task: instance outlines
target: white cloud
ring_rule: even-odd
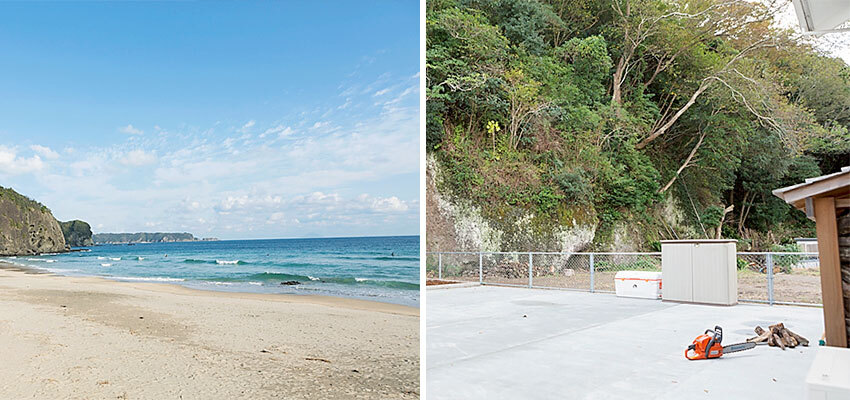
[[[29,147],[35,152],[39,154],[47,159],[55,159],[59,157],[58,153],[48,147],[39,145],[33,145]]]
[[[44,168],[44,164],[40,157],[36,155],[30,158],[18,157],[15,149],[0,145],[0,174],[14,175],[21,174],[30,173],[42,170]]]
[[[389,92],[390,90],[390,88],[386,88],[376,91],[373,95],[374,97],[381,96]]]
[[[256,122],[255,120],[250,120],[242,126],[238,131],[243,133],[246,132],[257,123]]]
[[[275,212],[273,213],[272,213],[267,221],[268,224],[273,224],[280,223],[285,221],[285,214],[282,212]]]
[[[268,129],[258,136],[261,138],[265,138],[266,136],[276,134],[280,138],[286,137],[291,135],[296,132],[291,127],[282,125],[278,125],[278,126]]]
[[[255,197],[247,195],[242,195],[240,196],[229,196],[221,201],[218,205],[214,206],[214,209],[219,212],[228,212],[236,210],[253,209],[261,209],[279,206],[283,200],[281,196],[269,196]]]
[[[128,125],[124,127],[120,127],[119,130],[120,132],[133,135],[142,135],[143,131],[132,126],[132,124],[128,124]]]
[[[377,198],[372,201],[371,208],[376,211],[381,212],[400,212],[407,211],[409,207],[407,203],[401,200],[394,196],[387,198]]]
[[[0,173],[5,181],[51,207],[58,218],[87,220],[100,231],[137,231],[151,229],[144,224],[156,222],[156,230],[178,230],[225,238],[280,237],[413,233],[418,232],[418,185],[410,178],[410,184],[399,184],[396,178],[413,176],[418,171],[419,137],[418,101],[411,91],[391,108],[383,104],[405,91],[401,87],[376,100],[370,95],[383,86],[378,83],[362,97],[352,95],[351,107],[365,113],[356,117],[340,114],[321,116],[329,110],[336,110],[339,103],[333,102],[307,110],[276,116],[274,124],[266,124],[260,119],[239,125],[222,122],[203,128],[184,125],[151,127],[144,135],[110,145],[100,146],[74,142],[74,153],[63,147],[59,159],[66,162],[53,162],[34,148],[0,148]],[[140,136],[141,129],[128,125],[124,131]],[[15,176],[10,174],[39,170],[38,174]],[[381,194],[357,197],[363,191]],[[139,165],[152,165],[145,168],[127,168]],[[235,132],[244,127],[252,132]],[[160,135],[168,129],[167,138]]]
[[[156,162],[156,158],[155,154],[151,153],[145,151],[140,149],[136,149],[128,152],[120,159],[120,162],[125,165],[134,166],[141,166],[151,164]]]

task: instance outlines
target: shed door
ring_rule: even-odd
[[[691,244],[671,244],[662,246],[662,264],[663,273],[662,277],[663,281],[662,294],[663,299],[677,301],[693,301],[692,274],[692,270],[691,266],[692,260]]]
[[[696,244],[693,249],[693,296],[695,302],[704,303],[724,304],[728,303],[729,281],[727,265],[728,261],[727,252],[725,246],[721,244]]]

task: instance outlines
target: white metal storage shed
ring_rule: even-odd
[[[705,240],[669,240],[661,241],[662,253],[662,300],[669,301],[725,305],[737,304],[736,240],[724,239],[709,239]]]

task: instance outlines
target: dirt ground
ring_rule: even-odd
[[[791,302],[821,304],[822,302],[819,269],[794,269],[791,274],[779,273],[774,274],[774,301],[783,302]],[[739,299],[756,300],[768,300],[767,279],[765,274],[749,271],[738,271],[738,285]]]
[[[433,286],[442,285],[453,284],[460,283],[457,281],[451,281],[435,279],[427,279],[426,282],[426,286]]]
[[[774,301],[818,304],[822,303],[819,271],[816,269],[796,269],[789,273],[775,273],[774,278]],[[752,271],[738,271],[738,294],[739,300],[768,300],[767,281],[766,274]],[[547,287],[582,290],[590,290],[590,272],[577,270],[570,276],[559,275],[541,276],[535,276],[532,280],[533,285],[537,287]],[[594,276],[594,290],[602,292],[613,292],[615,271],[595,271]],[[516,278],[511,278],[489,275],[485,272],[484,279],[485,283],[518,285],[527,286],[529,282],[527,276]],[[461,276],[449,276],[443,273],[443,279],[468,282],[473,281],[478,281],[477,271],[466,271],[471,273]]]

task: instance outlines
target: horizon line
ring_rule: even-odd
[[[288,240],[311,239],[343,239],[366,238],[406,237],[420,237],[420,234],[399,234],[395,235],[376,235],[354,236],[324,236],[302,237],[291,237],[269,238],[250,238],[228,239],[223,239],[215,238],[219,241],[250,240]],[[147,233],[169,233],[167,232],[103,232],[100,234],[124,234]],[[192,234],[197,240],[199,242],[205,241],[200,238]],[[164,243],[186,243],[189,241],[183,241],[181,242],[161,242]],[[170,232],[173,233],[192,233],[188,232]],[[98,233],[93,233],[92,236],[93,236]],[[207,236],[209,237],[216,238],[213,236]]]

